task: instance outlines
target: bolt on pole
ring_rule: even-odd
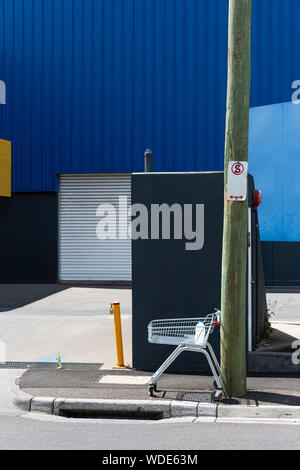
[[[246,290],[248,198],[244,201],[227,200],[226,194],[227,190],[228,165],[230,161],[248,161],[249,115],[250,82],[251,72],[251,22],[252,0],[229,0],[228,65],[225,159],[224,171],[225,175],[224,220],[222,268],[221,308],[222,314],[221,341],[221,354],[222,386],[226,396],[243,397],[246,393]]]

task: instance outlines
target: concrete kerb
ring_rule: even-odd
[[[52,415],[53,413],[55,398],[51,397],[33,397],[31,401],[31,407],[30,411],[32,412],[36,412],[50,414]]]
[[[153,401],[145,400],[133,400],[83,399],[69,399],[59,398],[54,401],[53,414],[57,415],[62,414],[81,412],[99,413],[104,415],[121,416],[125,414],[128,416],[159,416],[163,418],[186,417],[193,417],[197,418],[202,416],[215,418],[217,413],[216,409],[216,405],[210,404],[200,404],[197,402],[183,402],[163,400],[157,400]]]
[[[136,416],[151,416],[155,415],[162,418],[185,417],[217,417],[217,405],[207,403],[203,404],[196,402],[182,402],[167,400],[119,400],[97,399],[86,399],[43,397],[33,397],[24,392],[20,389],[14,398],[14,403],[17,407],[29,412],[36,412],[57,415],[64,415],[80,413],[100,414],[107,415],[120,416],[124,414]]]
[[[125,415],[139,417],[156,416],[164,419],[169,418],[191,417],[198,418],[233,419],[249,419],[253,420],[257,419],[274,420],[300,420],[300,406],[254,405],[231,405],[213,404],[193,402],[180,402],[173,400],[119,400],[97,399],[85,399],[45,397],[33,397],[24,392],[21,390],[14,396],[14,404],[23,410],[29,412],[36,412],[56,415],[69,416],[76,416],[76,413],[120,417]]]
[[[13,396],[13,402],[16,407],[23,410],[24,411],[31,411],[31,404],[33,397],[19,389],[14,389],[12,390]]]
[[[97,414],[107,416],[140,416],[140,417],[156,415],[163,418],[167,418],[171,417],[171,401],[163,400],[152,401],[144,400],[120,400],[98,399],[81,399],[59,398],[54,401],[53,415],[66,415],[70,414],[74,416],[77,413]]]
[[[287,406],[265,405],[260,406],[232,405],[218,405],[217,416],[219,418],[233,418],[254,419],[258,418],[261,419],[286,420],[293,419],[297,420],[300,419],[300,406]]]

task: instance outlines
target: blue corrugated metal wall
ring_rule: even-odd
[[[13,191],[46,191],[56,189],[56,172],[137,171],[143,170],[143,153],[146,146],[154,149],[156,170],[211,170],[223,168],[226,87],[227,39],[227,0],[0,0],[0,79],[5,81],[7,86],[7,105],[0,106],[0,137],[13,141]],[[253,0],[253,70],[251,103],[256,106],[286,101],[290,99],[292,81],[300,77],[300,28],[296,26],[300,13],[300,0]]]
[[[263,191],[263,203],[259,210],[261,235],[264,241],[281,241],[300,242],[300,213],[299,209],[300,195],[300,166],[299,162],[300,150],[300,105],[295,105],[291,102],[258,107],[251,109],[250,120],[249,166],[251,173],[255,175],[256,186]]]

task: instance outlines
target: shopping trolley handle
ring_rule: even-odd
[[[215,311],[214,315],[217,317],[217,320],[213,322],[214,327],[215,326],[219,326],[221,323],[221,311],[217,308],[214,309]]]

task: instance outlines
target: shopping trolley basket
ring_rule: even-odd
[[[212,347],[208,341],[209,336],[213,331],[215,327],[220,325],[221,312],[217,309],[216,312],[208,315],[202,318],[188,318],[157,320],[153,320],[148,326],[148,342],[155,344],[173,345],[178,347],[173,352],[151,378],[148,384],[150,396],[153,396],[153,392],[157,391],[156,384],[158,379],[183,351],[198,352],[204,354],[208,362],[217,386],[213,396],[216,401],[222,397],[222,388],[220,379],[221,373],[220,366]]]

